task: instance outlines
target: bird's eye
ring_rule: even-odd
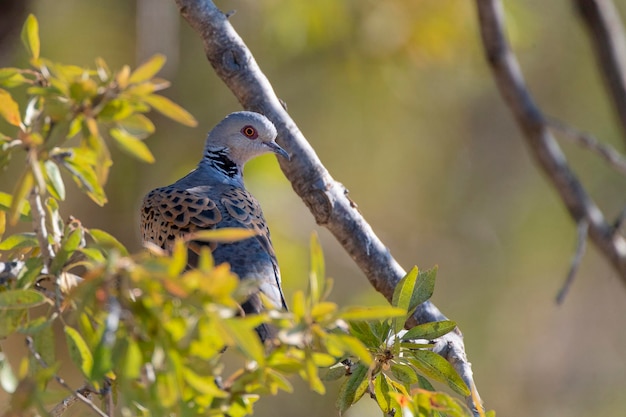
[[[248,126],[243,127],[241,131],[242,134],[248,138],[252,140],[256,139],[258,137],[258,133],[256,129],[250,125],[246,125]]]

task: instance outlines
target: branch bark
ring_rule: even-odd
[[[538,163],[560,196],[574,221],[578,224],[585,220],[588,224],[589,236],[600,251],[611,263],[626,285],[626,241],[605,220],[603,213],[587,193],[569,166],[565,157],[549,129],[549,123],[535,103],[526,86],[519,64],[508,43],[504,31],[504,14],[500,0],[476,0],[483,44],[489,64],[500,92],[516,119],[519,126],[523,132],[530,150]]]
[[[624,29],[617,10],[612,0],[575,0],[573,1],[586,25],[593,44],[598,64],[602,72],[606,88],[613,101],[614,106],[626,142],[626,39]]]
[[[223,13],[209,0],[175,0],[182,15],[202,38],[206,55],[218,75],[231,90],[244,108],[264,114],[277,126],[279,143],[291,154],[291,162],[280,161],[281,168],[295,191],[303,200],[319,225],[326,227],[336,238],[364,273],[373,287],[388,299],[392,299],[395,285],[406,273],[379,239],[348,196],[345,187],[334,179],[322,164],[315,152],[281,104],[272,87],[242,40],[228,21],[228,16]],[[461,333],[458,329],[438,340],[435,351],[445,357],[455,368],[475,394],[466,399],[469,406],[477,416],[477,409],[482,407],[472,378],[471,366],[467,360]],[[433,303],[427,302],[418,308],[408,325],[442,320],[446,318]]]

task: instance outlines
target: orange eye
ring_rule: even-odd
[[[253,127],[249,125],[248,125],[244,127],[243,127],[241,131],[242,134],[248,138],[253,140],[257,138],[258,134],[257,130]]]

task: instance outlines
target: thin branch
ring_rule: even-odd
[[[53,408],[50,412],[51,417],[60,417],[71,407],[80,401],[76,394],[72,393],[71,395],[67,397]],[[85,386],[76,390],[88,399],[92,394],[91,390]]]
[[[277,127],[279,143],[291,154],[291,161],[279,161],[282,170],[291,183],[293,188],[309,208],[317,223],[327,228],[336,238],[364,273],[373,287],[388,299],[392,299],[395,285],[406,273],[379,239],[348,196],[345,187],[333,179],[281,103],[268,80],[259,67],[249,50],[221,11],[210,0],[175,0],[182,15],[202,38],[206,55],[218,75],[231,90],[244,108],[265,114]],[[468,386],[475,388],[471,372],[467,372],[470,366],[465,357],[465,351],[461,333],[458,329],[443,337],[435,351],[448,359],[448,355],[455,355],[465,361],[462,366],[451,361]],[[442,320],[446,318],[433,303],[427,301],[419,307],[408,325]],[[475,410],[481,406],[467,397],[468,406]]]
[[[526,139],[530,151],[543,171],[558,193],[576,224],[585,219],[589,226],[589,236],[600,252],[607,258],[626,286],[626,241],[620,234],[615,234],[612,226],[607,223],[602,212],[588,194],[570,167],[558,144],[550,131],[548,122],[528,91],[519,64],[505,37],[504,14],[500,0],[476,0],[483,45],[497,85],[502,95],[513,114]]]
[[[99,408],[86,396],[81,392],[84,392],[85,388],[82,388],[78,390],[73,390],[65,381],[65,380],[56,374],[53,375],[58,384],[70,392],[79,400],[89,407],[97,414],[102,417],[110,417],[106,414]],[[48,368],[47,364],[35,348],[32,337],[26,336],[26,342],[27,346],[33,356],[39,363],[43,368]]]
[[[549,126],[555,131],[562,133],[564,138],[568,139],[581,146],[592,151],[605,160],[609,165],[622,174],[626,175],[626,159],[619,152],[609,145],[600,142],[590,134],[580,131],[561,122],[555,119],[548,119]]]
[[[562,304],[570,289],[580,265],[586,249],[586,243],[588,235],[588,224],[584,219],[578,223],[577,232],[577,243],[575,252],[570,265],[570,268],[566,277],[565,281],[556,297],[557,304]]]
[[[606,89],[611,97],[626,140],[626,42],[624,28],[621,22],[618,11],[611,0],[574,0],[574,3],[586,25],[594,46],[594,51],[605,82]]]

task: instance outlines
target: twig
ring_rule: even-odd
[[[62,402],[58,404],[49,412],[52,417],[60,417],[71,407],[81,400],[77,397],[73,392],[73,394],[65,398]],[[76,390],[87,398],[89,398],[92,393],[90,389],[85,386]]]
[[[615,234],[612,226],[607,223],[602,212],[588,194],[568,164],[566,159],[548,127],[548,122],[534,101],[527,88],[518,62],[510,48],[504,33],[504,16],[501,0],[476,0],[483,45],[497,85],[501,94],[515,117],[520,128],[524,134],[529,149],[539,165],[560,196],[570,215],[577,223],[584,219],[589,224],[589,236],[598,249],[611,263],[626,286],[626,241],[620,234]]]
[[[293,188],[309,208],[317,223],[325,227],[333,234],[364,273],[373,287],[388,299],[392,300],[395,284],[407,273],[390,254],[388,249],[380,240],[347,195],[345,187],[333,179],[276,95],[269,81],[259,67],[254,58],[225,15],[210,0],[175,0],[182,15],[202,38],[206,55],[218,75],[231,90],[244,108],[265,114],[277,126],[279,141],[292,156],[290,162],[279,161],[282,170],[291,183]],[[454,354],[461,358],[466,357],[461,331],[457,329],[442,338],[442,343],[435,351],[448,359],[447,354]],[[412,319],[407,324],[411,326],[421,323],[444,320],[444,316],[434,304],[427,302],[418,307]],[[465,366],[454,366],[468,385],[475,388],[471,372],[466,372],[471,365],[465,360]],[[469,396],[466,400],[471,408],[475,406]],[[446,350],[442,346],[452,346]]]
[[[571,262],[569,271],[561,288],[557,295],[556,300],[557,304],[562,304],[573,283],[575,277],[585,252],[586,248],[586,242],[588,234],[588,222],[583,220],[578,223],[577,230],[577,243],[575,252]]]
[[[626,46],[624,30],[618,11],[611,0],[573,0],[580,14],[586,25],[592,40],[598,64],[602,72],[607,92],[612,98],[617,115],[626,139]]]
[[[576,130],[576,129],[554,119],[548,119],[549,126],[554,130],[562,133],[565,138],[570,140],[579,145],[594,152],[606,161],[615,169],[626,176],[626,159],[619,152],[609,145],[600,142],[590,134]]]
[[[82,395],[81,390],[73,390],[65,381],[65,380],[56,374],[53,375],[57,383],[73,394],[79,400],[89,407],[97,414],[102,417],[109,417],[88,398],[83,393]],[[48,366],[39,353],[35,349],[32,337],[26,336],[26,342],[27,346],[33,356],[39,363],[43,368],[48,368]],[[81,389],[84,391],[86,388]]]

